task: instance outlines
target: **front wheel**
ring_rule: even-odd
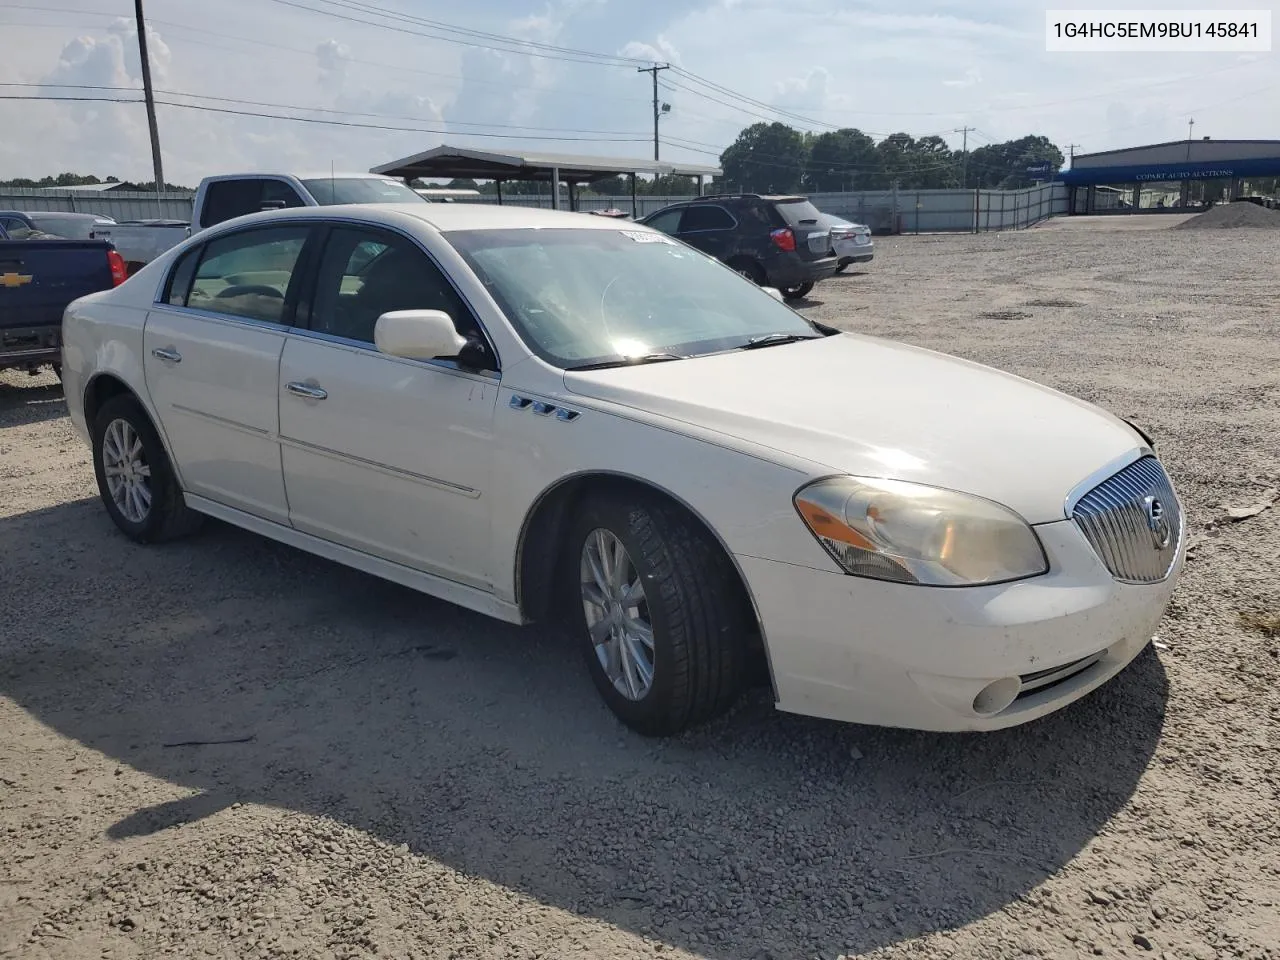
[[[782,288],[781,292],[785,300],[798,300],[803,299],[814,287],[814,282],[806,282],[796,285]]]
[[[109,515],[121,531],[140,544],[175,538],[193,531],[200,525],[201,515],[187,508],[179,485],[157,432],[140,404],[132,396],[118,395],[105,402],[95,417],[92,434],[94,465],[100,495]]]
[[[617,717],[634,730],[648,736],[668,736],[726,711],[737,698],[743,683],[747,622],[731,568],[716,544],[683,512],[656,499],[603,496],[587,501],[573,525],[568,558],[579,600],[577,621],[589,670],[600,694]]]

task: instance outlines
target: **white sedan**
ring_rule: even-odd
[[[77,300],[64,315],[64,380],[72,421],[91,448],[102,501],[120,531],[144,544],[188,533],[207,515],[514,624],[563,618],[572,625],[599,693],[621,721],[646,734],[667,735],[726,710],[753,677],[769,683],[779,709],[846,721],[935,730],[995,730],[1040,717],[1079,698],[1120,672],[1152,638],[1184,558],[1184,515],[1166,473],[1138,429],[1093,406],[1002,372],[909,346],[840,332],[807,319],[715,260],[652,229],[606,218],[499,206],[406,204],[284,209],[228,221],[173,248],[118,288]]]

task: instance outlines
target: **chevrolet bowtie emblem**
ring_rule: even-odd
[[[34,276],[11,272],[0,274],[0,286],[7,288],[15,288],[32,282]]]

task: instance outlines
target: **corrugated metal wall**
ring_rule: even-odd
[[[925,233],[942,232],[967,232],[1024,228],[1050,216],[1067,213],[1067,188],[1061,183],[1050,183],[1024,190],[1008,191],[969,190],[873,191],[812,194],[811,199],[820,210],[871,226],[875,232]],[[615,208],[631,212],[631,197],[627,195],[607,197],[582,196],[578,206],[584,210]],[[642,196],[637,199],[641,217],[672,203],[690,198]],[[535,195],[504,195],[504,204],[550,208],[550,197]],[[487,195],[474,202],[496,202],[496,198]]]
[[[1013,191],[941,190],[893,190],[814,194],[811,199],[821,210],[871,226],[877,232],[920,233],[1020,229],[1053,215],[1067,213],[1067,187],[1059,182]],[[159,218],[189,220],[193,198],[191,194],[171,192],[160,195],[117,191],[102,194],[32,189],[0,188],[0,209],[64,211],[105,214],[118,220]],[[579,198],[580,210],[615,208],[631,212],[631,196],[600,197],[587,195]],[[688,197],[641,196],[637,200],[641,217]],[[526,195],[504,195],[504,204],[550,207],[550,196]],[[496,202],[496,197],[482,196],[477,202]]]
[[[186,221],[190,219],[194,194],[183,192],[150,193],[117,191],[102,193],[69,190],[64,191],[26,188],[0,187],[0,210],[77,212],[106,215],[118,220],[155,219],[177,219]]]

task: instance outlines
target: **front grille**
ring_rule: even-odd
[[[1156,457],[1147,455],[1102,482],[1081,497],[1070,515],[1114,578],[1126,583],[1155,583],[1167,577],[1176,559],[1183,531],[1182,510],[1165,472]]]

